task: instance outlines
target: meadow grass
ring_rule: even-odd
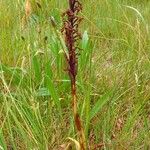
[[[117,0],[99,0],[95,1],[89,0],[82,0],[83,6],[83,11],[81,15],[84,19],[81,25],[82,40],[80,44],[81,49],[79,58],[77,82],[78,104],[79,113],[84,123],[84,128],[87,142],[91,149],[95,145],[95,149],[114,150],[149,150],[150,148],[150,59],[150,22],[149,17],[150,9],[150,2],[146,0],[141,1],[139,0],[127,1]],[[69,142],[68,137],[76,139],[76,133],[74,127],[71,105],[70,80],[66,71],[66,65],[62,49],[62,45],[50,22],[50,17],[53,16],[56,20],[58,31],[60,31],[62,27],[61,15],[67,7],[67,1],[45,0],[40,2],[41,8],[36,5],[33,0],[32,7],[32,12],[27,22],[23,22],[22,19],[25,13],[23,0],[1,0],[0,3],[0,98],[0,149],[5,150],[9,149],[19,150],[25,149],[54,150],[63,149]]]

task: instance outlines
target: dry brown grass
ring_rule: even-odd
[[[22,19],[22,27],[23,29],[26,24],[29,18],[32,13],[32,9],[31,2],[30,0],[26,0],[25,3],[25,13]]]

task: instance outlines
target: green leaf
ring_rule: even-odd
[[[37,57],[35,55],[33,58],[33,65],[35,76],[37,82],[40,82],[41,81],[41,77],[40,64]]]
[[[5,143],[4,137],[2,131],[2,129],[0,129],[0,150],[6,150],[7,149]]]
[[[50,96],[50,93],[48,89],[44,87],[42,88],[40,88],[37,92],[37,96]]]
[[[51,79],[51,77],[50,79],[47,75],[46,77],[46,84],[47,88],[51,94],[51,96],[54,101],[55,106],[56,106],[60,114],[61,114],[61,105],[58,94],[55,88],[54,84]]]
[[[3,71],[6,76],[7,77],[11,79],[12,81],[11,82],[16,85],[18,85],[19,84],[21,79],[22,79],[22,74],[26,73],[23,71],[25,70],[20,69],[22,68],[16,67],[11,67],[1,64],[0,71]]]
[[[103,97],[100,97],[100,98],[96,103],[90,112],[90,121],[94,116],[98,115],[97,114],[102,108],[110,99],[112,95],[113,92],[111,91],[110,91],[105,94],[101,96]]]
[[[88,44],[89,38],[87,31],[84,31],[82,39],[82,49],[86,50],[84,49],[86,49]]]

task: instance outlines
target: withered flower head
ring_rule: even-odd
[[[78,16],[78,13],[82,10],[82,6],[79,0],[69,0],[69,8],[63,15],[63,21],[64,25],[62,31],[64,33],[66,46],[68,50],[69,56],[68,61],[67,59],[68,65],[68,71],[71,78],[75,79],[77,72],[77,63],[78,45],[77,41],[81,38],[80,34],[78,30],[79,23],[80,23],[82,19]]]

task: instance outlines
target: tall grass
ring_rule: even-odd
[[[149,100],[150,96],[149,92],[150,88],[150,72],[149,68],[150,64],[149,39],[149,8],[150,4],[147,0],[141,1],[135,1],[107,0],[94,2],[91,0],[82,0],[84,10],[81,15],[84,19],[81,25],[82,40],[80,44],[81,49],[80,53],[78,66],[77,85],[78,99],[80,99],[78,105],[79,113],[83,121],[87,141],[89,149],[142,149],[146,150],[150,148],[150,135],[149,131],[150,125],[149,113],[150,104]],[[61,15],[67,7],[67,1],[62,2],[51,0],[39,1],[41,8],[32,1],[32,12],[26,23],[22,28],[22,19],[25,13],[25,5],[24,1],[6,0],[0,2],[0,99],[0,148],[5,150],[10,149],[51,149],[55,150],[74,146],[75,141],[77,135],[74,126],[70,102],[70,80],[66,72],[66,66],[60,40],[54,31],[50,23],[50,16],[54,16],[59,32],[62,26]],[[67,138],[72,137],[73,143]]]

